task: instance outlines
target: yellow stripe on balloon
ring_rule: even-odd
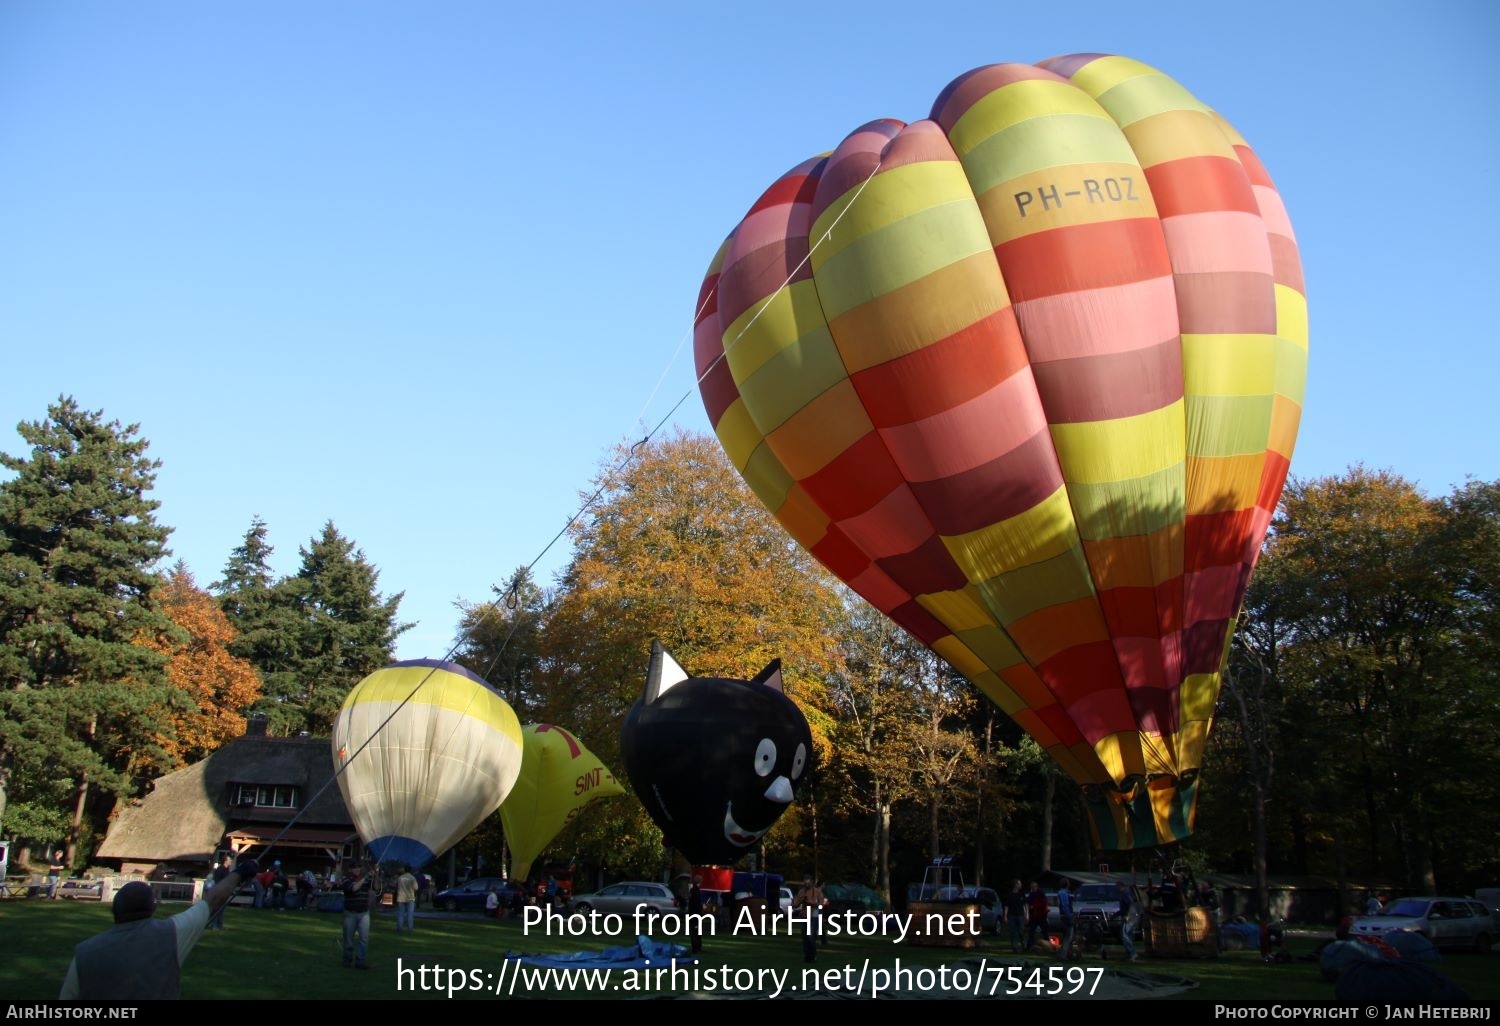
[[[948,133],[949,140],[957,154],[962,157],[1000,131],[1037,117],[1075,114],[1098,118],[1103,113],[1098,104],[1089,96],[1065,81],[1052,79],[1026,79],[1010,83],[983,96],[965,111]]]
[[[1174,464],[1159,471],[1136,478],[1094,484],[1070,482],[1068,490],[1079,535],[1088,544],[1126,533],[1136,536],[1164,531],[1181,521],[1186,509],[1182,464]],[[1127,520],[1122,520],[1122,509],[1132,511]]]
[[[725,410],[715,428],[715,432],[733,465],[743,473],[757,447],[761,445],[764,437],[753,421],[742,397],[737,397]]]
[[[726,356],[735,382],[743,381],[783,349],[810,334],[827,329],[816,287],[810,279],[793,283],[765,300],[754,304],[731,323],[723,335]]]
[[[1205,156],[1215,156],[1239,162],[1234,148],[1219,127],[1219,122],[1202,109],[1185,110],[1177,109],[1142,118],[1125,129],[1125,134],[1142,167],[1152,167],[1178,159]]]
[[[1133,416],[1102,421],[1051,425],[1051,432],[1064,474],[1069,482],[1100,483],[1148,476],[1180,463],[1186,454],[1183,400],[1177,400],[1163,408]]]
[[[816,268],[818,297],[829,320],[854,308],[941,269],[961,258],[988,253],[992,246],[973,200],[967,194],[961,199],[927,207],[896,222],[856,236],[842,251],[822,260]]]
[[[1192,455],[1214,457],[1242,455],[1263,452],[1270,428],[1273,398],[1270,394],[1251,396],[1188,396],[1187,404],[1193,412],[1191,422],[1196,430],[1192,440]]]
[[[965,534],[943,538],[944,545],[973,581],[987,580],[1019,566],[1050,558],[1078,547],[1079,542],[1065,488],[1060,488],[1031,509],[1010,518]]]
[[[1176,109],[1208,113],[1209,109],[1176,81],[1152,69],[1149,74],[1143,74],[1123,79],[1105,91],[1095,93],[1097,99],[1117,124],[1125,128],[1141,120],[1168,110]]]
[[[1012,180],[1051,169],[1074,167],[1081,164],[1111,164],[1139,166],[1129,143],[1116,125],[1101,110],[1091,115],[1069,114],[1035,118],[1003,129],[977,145],[962,159],[974,193],[982,201],[986,194]]]
[[[890,227],[934,207],[973,201],[973,193],[961,165],[956,160],[919,162],[882,170],[838,199],[814,221],[808,237],[820,243],[811,252],[812,267],[821,280],[820,267],[865,235]]]
[[[1185,334],[1181,336],[1183,349],[1184,389],[1189,394],[1228,396],[1268,396],[1275,390],[1277,343],[1275,336],[1263,334]]]
[[[428,666],[389,667],[366,678],[348,696],[347,706],[351,709],[383,703],[393,706],[403,703],[434,706],[471,716],[519,745],[521,741],[520,728],[512,710],[498,694],[484,687],[457,689],[442,686],[441,676],[452,672]]]

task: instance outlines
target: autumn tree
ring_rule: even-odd
[[[893,811],[897,805],[918,793],[912,769],[917,753],[906,744],[912,739],[905,726],[916,717],[914,696],[907,682],[918,675],[921,658],[918,643],[872,606],[853,597],[841,634],[842,661],[830,678],[830,696],[838,716],[834,730],[835,764],[843,779],[842,797],[853,807],[868,813],[870,827],[865,879],[889,901],[891,894],[891,834]]]
[[[55,816],[33,805],[57,802],[62,791],[71,792],[68,853],[70,861],[93,788],[111,795],[131,786],[121,752],[149,745],[158,730],[152,713],[171,700],[163,653],[134,644],[139,635],[171,629],[151,595],[159,581],[152,568],[166,555],[169,530],[154,520],[159,503],[148,497],[160,464],[146,455],[149,446],[136,425],[125,426],[79,406],[73,398],[59,398],[43,421],[19,424],[18,431],[32,449],[28,458],[0,454],[0,464],[15,475],[0,485],[0,822],[8,817],[7,799],[26,806],[19,818],[37,824],[57,823]]]
[[[160,747],[168,759],[167,770],[195,762],[245,731],[244,713],[261,695],[260,676],[249,663],[230,654],[237,635],[221,607],[209,593],[198,588],[190,571],[180,561],[168,574],[155,596],[177,631],[145,637],[140,643],[167,656],[167,681],[186,701],[161,710]]]

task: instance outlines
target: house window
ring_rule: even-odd
[[[290,786],[240,785],[236,788],[234,804],[240,806],[250,806],[270,808],[297,808],[297,788]]]

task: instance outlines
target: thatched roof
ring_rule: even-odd
[[[328,738],[284,738],[245,736],[232,741],[199,763],[159,778],[146,796],[121,808],[96,856],[102,858],[157,862],[210,862],[226,831],[238,827],[285,824],[298,814],[298,826],[346,828],[353,833],[352,821],[337,785],[332,782],[334,767]],[[296,786],[301,807],[296,810],[233,806],[234,791],[241,785]]]

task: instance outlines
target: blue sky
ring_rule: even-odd
[[[977,2],[528,5],[487,2],[121,2],[6,0],[0,21],[0,451],[26,454],[16,423],[42,419],[59,394],[134,425],[163,464],[154,493],[175,554],[208,586],[257,514],[267,522],[278,574],[296,571],[299,551],[330,519],[381,571],[381,593],[404,592],[401,658],[443,655],[452,647],[456,598],[481,601],[518,566],[534,561],[544,584],[568,557],[565,541],[542,553],[573,513],[615,444],[666,421],[708,431],[692,375],[691,322],[700,279],[721,238],[776,176],[877,116],[917,121],[952,77],[984,64],[1083,52],[1125,53],[1162,69],[1224,115],[1256,149],[1286,200],[1301,247],[1309,290],[1312,345],[1306,411],[1292,472],[1303,477],[1340,473],[1353,463],[1394,470],[1439,495],[1467,477],[1500,478],[1496,295],[1500,152],[1494,55],[1500,36],[1500,6],[1484,0],[1405,4],[1011,3]]]

